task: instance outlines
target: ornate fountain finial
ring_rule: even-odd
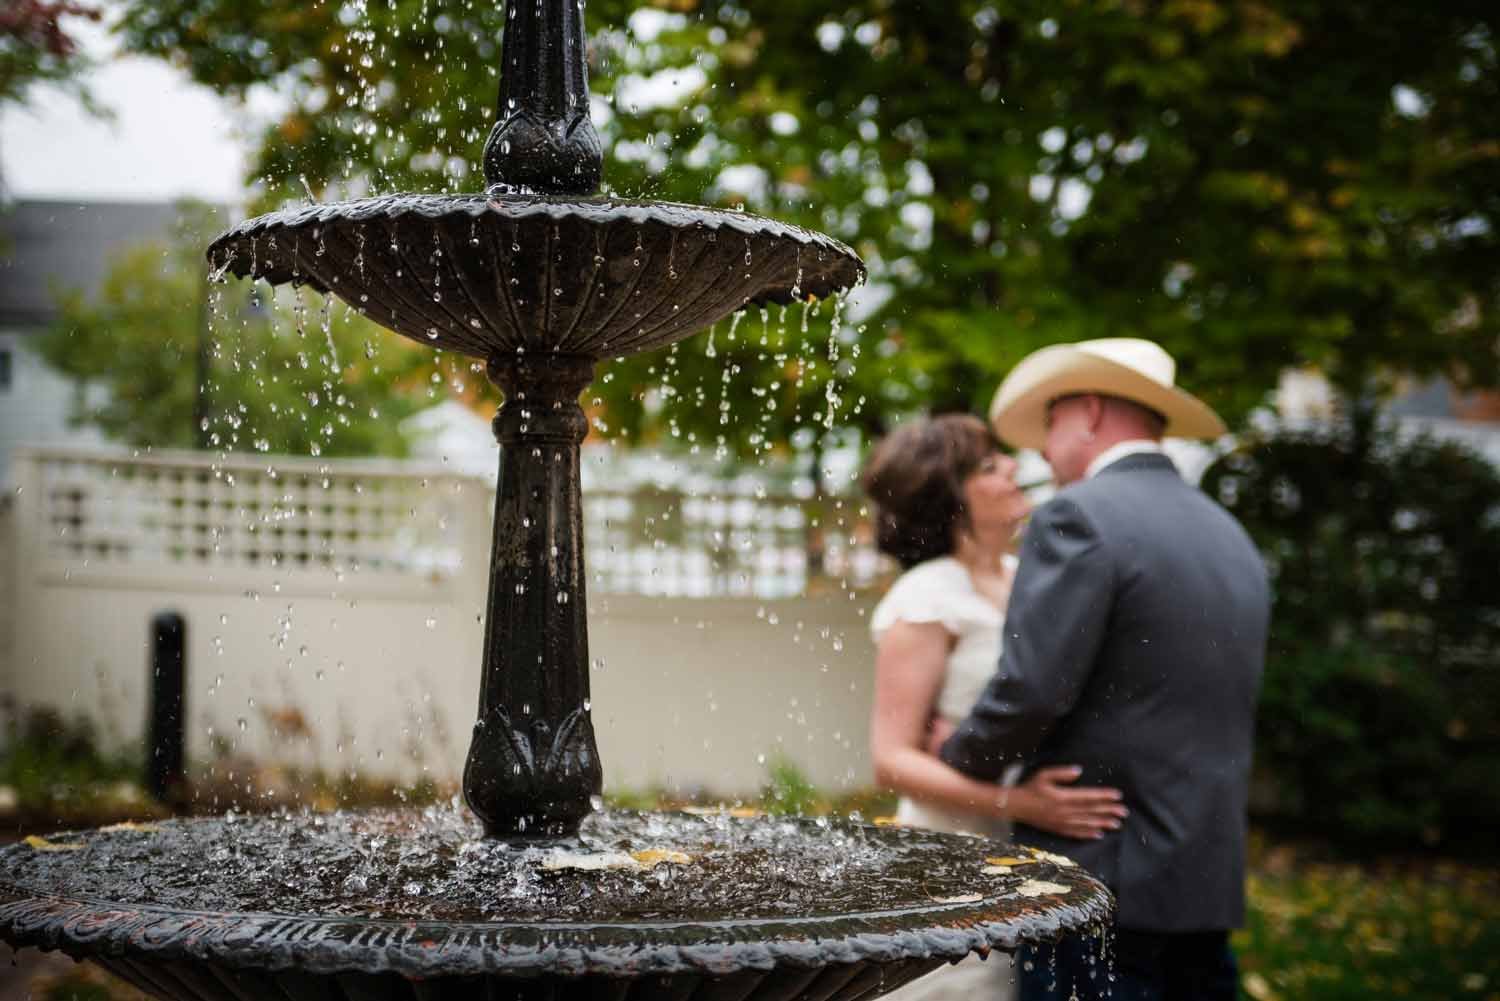
[[[596,193],[602,180],[602,145],[590,118],[583,0],[508,0],[496,124],[485,145],[483,159],[486,184],[491,189],[525,189],[536,194],[585,195]]]

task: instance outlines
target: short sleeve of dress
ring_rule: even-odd
[[[918,564],[899,577],[872,612],[870,629],[877,644],[885,632],[898,622],[919,623],[938,623],[956,637],[978,624],[987,624],[994,614],[974,593],[964,568],[949,556]]]

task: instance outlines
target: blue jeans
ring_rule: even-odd
[[[1058,943],[1026,947],[1019,951],[1017,966],[1019,986],[1018,1001],[1071,1001],[1075,996],[1079,1001],[1236,1001],[1238,990],[1237,966],[1225,932],[1157,933],[1116,930],[1108,947],[1110,963],[1103,961],[1104,948],[1098,938],[1072,936]]]

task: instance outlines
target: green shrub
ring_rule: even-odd
[[[1481,457],[1455,444],[1420,438],[1401,440],[1389,429],[1376,429],[1362,442],[1347,429],[1279,434],[1246,442],[1207,471],[1202,485],[1241,520],[1265,555],[1272,577],[1275,602],[1258,728],[1259,788],[1272,790],[1271,813],[1301,829],[1351,845],[1423,844],[1494,851],[1481,832],[1500,830],[1500,801],[1492,780],[1500,771],[1500,474]]]
[[[127,753],[104,750],[90,720],[82,716],[70,721],[53,709],[42,707],[20,709],[7,699],[0,710],[0,785],[10,787],[22,808],[41,809],[59,806],[59,802],[89,797],[97,787],[136,782],[142,773],[139,761]]]
[[[768,781],[762,792],[762,804],[767,813],[782,815],[813,815],[826,812],[828,807],[824,797],[794,761],[784,756],[778,756],[767,765]]]

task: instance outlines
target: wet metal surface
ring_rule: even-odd
[[[423,811],[172,821],[154,830],[95,831],[53,837],[52,842],[82,847],[54,852],[19,843],[0,851],[0,937],[11,943],[152,963],[192,960],[251,970],[394,973],[404,977],[725,975],[742,970],[807,969],[835,964],[928,965],[1081,929],[1104,921],[1112,904],[1104,887],[1080,869],[997,842],[840,822],[714,815],[605,813],[589,817],[576,840],[510,843],[488,838],[472,815],[454,806]]]
[[[490,561],[479,705],[463,776],[464,799],[495,837],[574,834],[602,788],[602,774],[591,714],[579,446],[587,431],[587,420],[576,400],[593,375],[591,359],[552,354],[491,361],[487,371],[507,399],[492,424],[501,448]]]
[[[517,352],[557,352],[601,358],[627,355],[669,345],[749,305],[829,296],[857,284],[864,276],[864,265],[848,246],[821,234],[740,212],[667,203],[598,198],[461,195],[394,195],[283,211],[248,220],[214,241],[207,254],[213,267],[228,274],[304,285],[335,294],[378,323],[421,343],[485,359]]]

